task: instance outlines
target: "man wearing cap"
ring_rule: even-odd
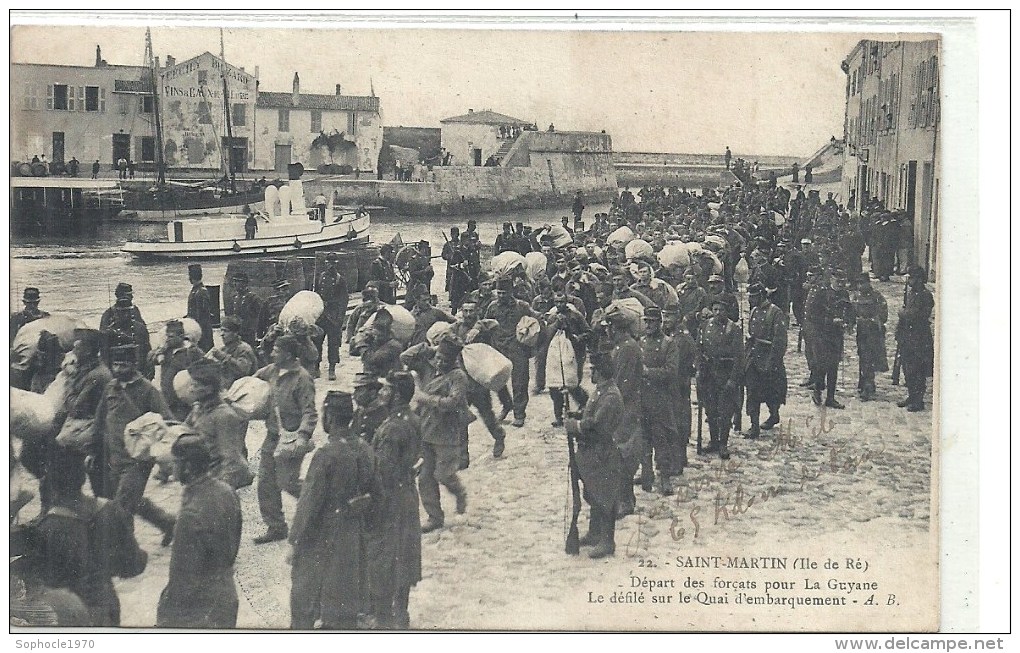
[[[419,512],[419,494],[415,483],[416,465],[421,453],[421,422],[408,404],[416,391],[414,381],[408,372],[393,372],[386,379],[379,396],[386,408],[387,416],[375,433],[372,444],[377,460],[381,484],[381,494],[377,497],[369,530],[369,583],[372,594],[372,613],[378,627],[386,629],[405,629],[409,627],[408,605],[410,588],[422,579],[421,558],[421,526]]]
[[[257,493],[261,515],[267,526],[266,533],[254,539],[257,545],[285,539],[287,535],[287,527],[282,508],[281,488],[297,498],[301,489],[299,477],[303,455],[312,449],[310,443],[318,418],[315,403],[315,389],[313,380],[298,359],[301,344],[293,336],[286,334],[277,339],[272,354],[272,363],[260,369],[254,376],[270,383],[270,409],[266,423],[267,435],[261,447],[257,486]],[[293,455],[274,456],[283,434],[297,437]]]
[[[384,377],[391,371],[400,370],[400,364],[399,357],[404,348],[401,342],[394,337],[392,333],[393,318],[387,309],[383,308],[375,312],[375,316],[369,328],[361,331],[352,346],[352,353],[361,357],[364,372],[370,373],[377,377]]]
[[[372,263],[369,269],[369,281],[375,281],[381,302],[388,304],[394,304],[397,284],[394,262],[395,253],[393,245],[386,243],[381,246],[379,255]]]
[[[379,425],[384,421],[387,415],[387,407],[385,401],[379,399],[379,391],[383,385],[375,374],[360,372],[355,374],[353,382],[353,400],[356,406],[351,423],[351,433],[358,436],[367,442],[371,442]]]
[[[493,457],[498,458],[502,456],[505,450],[505,431],[501,423],[502,419],[496,416],[493,410],[490,390],[468,377],[467,397],[469,405],[475,408],[494,440]],[[493,331],[499,324],[494,320],[479,320],[478,305],[473,296],[468,295],[467,300],[462,303],[458,321],[451,328],[451,332],[467,344],[474,343],[490,344]],[[501,403],[503,416],[508,415],[513,409],[513,400],[510,391],[504,385],[496,394]]]
[[[718,296],[711,300],[712,317],[703,323],[699,331],[699,361],[697,373],[697,390],[699,402],[704,404],[710,435],[710,444],[703,450],[707,453],[719,452],[721,459],[729,459],[728,443],[730,426],[734,415],[740,408],[740,385],[743,368],[742,335],[739,328],[727,316],[728,303]]]
[[[616,440],[625,413],[624,400],[615,382],[615,372],[612,360],[612,345],[604,341],[592,357],[593,376],[596,386],[591,399],[584,407],[578,419],[568,418],[566,428],[577,440],[576,462],[578,475],[583,485],[583,497],[590,507],[589,527],[587,533],[579,539],[579,545],[595,547],[589,552],[589,558],[596,559],[615,553],[615,529],[623,464]]]
[[[661,280],[655,279],[652,264],[642,259],[639,259],[630,264],[636,281],[630,288],[632,292],[643,295],[649,298],[653,304],[661,309],[678,304],[678,297],[674,288]]]
[[[609,309],[601,325],[606,329],[606,337],[599,339],[599,345],[611,344],[614,379],[624,401],[623,416],[620,427],[615,431],[614,438],[622,457],[618,515],[622,516],[634,513],[636,501],[633,489],[635,473],[641,465],[647,445],[647,440],[642,427],[642,413],[641,400],[644,374],[641,347],[631,334],[627,318],[618,310]],[[652,492],[654,479],[651,464],[644,468],[641,482],[643,491]]]
[[[350,344],[355,335],[364,325],[380,306],[379,295],[375,282],[369,282],[361,292],[362,302],[354,308],[347,322],[345,337],[345,343]]]
[[[157,628],[205,628],[226,629],[235,627],[239,603],[234,578],[234,566],[241,538],[242,516],[239,499],[229,485],[218,479],[214,471],[215,454],[209,445],[208,439],[201,435],[186,433],[177,438],[171,449],[176,473],[183,488],[169,567],[168,581],[159,598],[156,620]]]
[[[698,284],[696,274],[689,268],[684,274],[683,283],[677,287],[678,310],[684,327],[692,337],[696,336],[698,324],[698,313],[702,309],[707,296],[707,291]]]
[[[469,289],[469,278],[466,269],[466,259],[462,250],[462,244],[458,227],[451,227],[449,239],[444,243],[441,256],[447,263],[445,282],[445,289],[449,294],[451,310],[456,312],[463,296]]]
[[[589,398],[580,384],[586,348],[585,340],[588,335],[587,324],[582,314],[567,302],[567,296],[561,291],[554,294],[553,307],[544,317],[549,333],[550,344],[546,356],[546,371],[545,376],[549,380],[549,387],[554,413],[553,427],[563,426],[563,415],[568,396],[573,397],[578,409],[582,408]],[[565,344],[562,339],[556,340],[557,334],[562,332],[567,340]],[[571,366],[564,370],[564,364]]]
[[[899,314],[896,332],[896,339],[900,349],[900,357],[909,396],[896,404],[912,412],[924,411],[924,396],[927,384],[927,377],[932,375],[934,370],[934,340],[930,321],[934,306],[934,295],[925,287],[926,271],[922,267],[914,265],[910,270],[903,307]]]
[[[237,273],[232,276],[232,280],[235,292],[233,308],[233,312],[239,323],[238,333],[241,339],[250,346],[253,351],[257,348],[258,338],[262,335],[259,331],[259,321],[262,308],[262,303],[258,296],[249,289],[249,276],[245,273]]]
[[[10,341],[12,344],[20,328],[31,322],[49,316],[48,312],[40,310],[39,307],[41,296],[38,288],[32,287],[28,287],[24,289],[23,298],[24,309],[13,314],[10,319]]]
[[[316,291],[324,301],[324,310],[318,321],[318,325],[324,330],[326,342],[328,369],[328,381],[336,380],[336,374],[335,369],[340,360],[339,355],[340,345],[349,296],[347,284],[345,279],[338,269],[339,256],[335,253],[331,252],[326,255],[325,264],[325,269],[319,276],[316,286]]]
[[[876,393],[875,377],[876,372],[886,372],[888,368],[885,346],[885,327],[888,317],[888,307],[885,298],[872,287],[869,273],[860,272],[857,291],[851,294],[854,315],[856,319],[856,335],[859,366],[858,393],[862,401],[870,401]]]
[[[135,345],[138,358],[137,362],[138,368],[146,378],[151,380],[154,376],[154,367],[150,365],[148,357],[151,351],[151,341],[147,326],[137,306],[133,305],[133,289],[130,283],[119,282],[115,290],[115,304],[104,311],[101,317],[99,329],[104,334],[107,359],[112,361],[109,354],[109,348],[131,344]]]
[[[222,376],[220,365],[208,359],[201,359],[187,369],[195,385],[195,404],[184,422],[207,441],[211,458],[208,471],[216,478],[236,489],[250,485],[254,479],[247,462],[245,440],[247,432],[248,422],[224,402],[220,395]]]
[[[165,399],[158,389],[138,373],[136,347],[131,344],[112,348],[112,368],[113,380],[107,385],[96,409],[94,450],[88,464],[102,471],[102,489],[98,496],[115,499],[130,514],[136,514],[163,531],[162,546],[168,546],[173,537],[175,518],[143,495],[154,465],[153,461],[136,460],[128,454],[125,444],[124,433],[127,425],[146,413],[156,413],[167,419],[174,418]]]
[[[213,344],[212,331],[213,314],[211,297],[208,290],[202,281],[202,269],[200,264],[188,264],[188,274],[192,287],[188,299],[187,313],[184,317],[194,319],[202,329],[202,334],[197,345],[204,352],[210,350]]]
[[[514,240],[514,235],[512,230],[512,226],[510,222],[504,222],[502,226],[503,232],[496,237],[493,247],[493,256],[497,255],[505,251],[515,251]]]
[[[498,351],[511,360],[513,366],[511,380],[514,418],[513,425],[520,428],[524,425],[529,398],[530,366],[531,350],[517,340],[516,333],[517,325],[525,315],[538,318],[528,303],[512,297],[513,284],[512,280],[503,278],[496,283],[496,299],[487,309],[485,318],[495,320],[498,324],[493,333],[493,345]]]
[[[419,394],[418,414],[422,421],[423,463],[419,477],[419,488],[422,505],[428,515],[428,521],[422,527],[423,534],[443,527],[445,517],[441,506],[439,485],[444,485],[456,498],[457,513],[464,514],[467,506],[467,493],[457,474],[462,460],[462,444],[465,438],[470,415],[467,402],[468,377],[458,362],[463,343],[457,336],[446,334],[439,340],[434,361],[433,377],[422,379]]]
[[[238,379],[242,377],[251,375],[258,367],[256,355],[251,346],[243,340],[240,334],[241,324],[237,316],[228,316],[222,320],[221,327],[222,347],[216,347],[207,352],[207,358],[217,361],[220,365],[224,387],[228,387]]]
[[[166,323],[164,344],[149,354],[149,364],[160,366],[160,388],[176,421],[184,421],[191,409],[191,402],[178,396],[174,389],[173,382],[176,374],[186,369],[192,364],[203,357],[203,353],[188,340],[184,331],[183,324],[178,320],[171,320]]]
[[[415,254],[408,263],[407,268],[408,277],[407,288],[409,299],[417,296],[419,291],[422,290],[431,295],[431,282],[434,276],[434,271],[431,264],[430,251],[430,243],[426,240],[420,240],[415,249]]]
[[[266,301],[263,305],[259,320],[258,334],[259,338],[263,338],[278,321],[280,313],[292,295],[290,282],[286,279],[279,279],[273,284],[274,292]]]
[[[780,423],[779,407],[786,402],[787,380],[784,359],[787,346],[787,333],[786,320],[781,310],[769,301],[766,290],[759,282],[747,288],[751,309],[748,321],[748,334],[745,349],[746,372],[743,377],[746,390],[746,410],[750,420],[750,428],[745,436],[752,439],[759,437],[761,428],[768,430]],[[762,402],[768,406],[769,416],[764,424],[760,424],[760,411]]]
[[[86,421],[93,424],[93,437],[89,442],[65,447],[61,446],[67,455],[72,455],[84,462],[86,456],[93,452],[96,446],[94,425],[97,409],[106,388],[113,379],[111,372],[101,358],[102,336],[97,329],[75,329],[73,351],[76,362],[69,380],[64,401],[58,412],[58,421],[62,420],[65,424],[70,420]],[[99,495],[102,485],[101,469],[93,469],[89,473],[93,494]],[[23,445],[22,460],[26,450]],[[65,428],[62,423],[61,433]]]
[[[871,232],[870,244],[872,263],[872,273],[881,281],[889,281],[889,277],[893,274],[895,265],[895,258],[900,236],[900,229],[896,214],[886,211],[878,214]]]
[[[328,442],[314,452],[296,509],[289,539],[288,563],[292,564],[290,601],[292,630],[311,630],[318,620],[323,630],[352,629],[357,628],[357,615],[370,611],[370,589],[368,585],[368,556],[365,520],[376,511],[376,502],[383,494],[375,455],[370,445],[350,432],[353,404],[350,393],[335,391],[328,391],[323,404],[323,426],[329,436]]]
[[[676,342],[662,332],[662,311],[657,307],[647,307],[643,316],[645,331],[639,341],[642,352],[643,382],[641,393],[642,425],[650,446],[646,448],[643,464],[650,470],[653,457],[659,480],[659,491],[664,497],[672,494],[670,477],[682,473],[683,464],[673,395],[670,390],[681,373],[679,367],[680,355]],[[648,476],[651,472],[645,471],[644,476]]]
[[[712,308],[712,304],[716,301],[722,301],[726,309],[726,313],[729,320],[734,323],[740,322],[740,312],[739,303],[735,294],[725,290],[723,277],[716,274],[709,276],[707,293],[702,305],[701,316],[703,320],[710,318],[713,313]]]
[[[419,286],[414,299],[414,303],[411,313],[415,320],[415,324],[409,344],[411,346],[424,342],[429,328],[438,322],[454,323],[457,319],[445,311],[433,305],[432,297],[427,288]]]
[[[829,286],[820,286],[810,293],[805,308],[805,318],[810,327],[812,346],[812,358],[811,371],[813,387],[813,400],[816,405],[822,405],[821,393],[824,388],[826,392],[825,407],[843,409],[844,405],[835,399],[835,393],[840,362],[843,355],[844,326],[852,321],[852,307],[845,286],[845,275],[838,270],[830,275]]]

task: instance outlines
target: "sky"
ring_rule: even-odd
[[[388,29],[344,26],[320,20],[321,28],[240,27],[236,22],[224,29],[225,59],[251,73],[258,65],[262,91],[290,91],[294,73],[299,72],[302,92],[331,94],[340,83],[345,94],[380,96],[384,125],[439,127],[440,119],[484,108],[561,130],[607,130],[617,151],[720,153],[729,145],[734,154],[809,156],[833,136],[842,137],[846,79],[839,64],[865,33],[840,32],[748,31],[693,31],[685,24],[647,25],[588,24],[585,29],[463,29],[462,25],[425,29],[394,25]],[[11,31],[13,62],[93,65],[97,43],[109,64],[141,65],[144,61],[145,22],[129,24],[67,25],[16,25]],[[163,61],[168,53],[180,62],[206,51],[219,54],[219,27],[161,26],[150,18],[155,53]],[[869,37],[895,39],[888,33]]]

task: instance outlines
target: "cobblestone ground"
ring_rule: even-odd
[[[906,389],[892,386],[888,372],[878,379],[878,397],[864,404],[856,396],[857,357],[852,336],[848,336],[838,395],[847,410],[823,412],[812,404],[809,391],[796,385],[808,375],[804,358],[796,350],[796,327],[792,327],[786,361],[791,389],[782,414],[784,426],[755,441],[731,435],[732,459],[725,464],[716,457],[696,455],[692,434],[688,466],[673,498],[637,491],[637,512],[617,522],[617,554],[598,561],[564,555],[563,544],[571,507],[564,430],[550,427],[552,412],[548,394],[532,395],[526,427],[508,430],[506,454],[499,460],[491,456],[492,440],[479,420],[470,426],[471,464],[461,475],[470,495],[467,514],[456,515],[451,497],[443,491],[444,506],[449,506],[446,527],[423,537],[423,580],[411,593],[411,625],[417,629],[583,629],[647,627],[679,631],[695,623],[696,617],[677,616],[660,622],[622,612],[611,622],[583,604],[589,588],[619,588],[644,560],[667,560],[679,555],[745,555],[782,552],[800,545],[836,554],[846,545],[868,541],[892,555],[909,556],[928,542],[932,501],[932,434],[931,389],[923,413],[909,413],[895,405]],[[235,572],[241,598],[239,628],[288,628],[290,569],[284,562],[284,543],[254,546],[251,540],[263,530],[253,486],[240,491],[245,527]],[[144,576],[117,582],[125,626],[153,627],[158,596],[166,581],[170,551],[159,546],[159,533],[145,522],[135,520],[140,543],[151,555]],[[891,335],[902,300],[901,282],[875,283],[890,303],[888,350],[891,365],[895,345]],[[151,482],[148,494],[165,508],[177,511],[181,486]],[[349,388],[358,361],[344,360],[338,382],[317,381],[320,399],[329,387]],[[256,457],[265,432],[263,423],[251,424],[247,449]],[[294,512],[295,499],[283,496],[288,519]]]

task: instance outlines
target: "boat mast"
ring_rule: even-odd
[[[220,32],[221,50],[220,48],[221,68],[221,77],[223,89],[224,108],[226,121],[227,137],[227,146],[224,150],[226,169],[229,176],[231,191],[236,193],[235,174],[231,159],[234,144],[233,141],[229,100],[229,95],[227,83],[225,54],[224,53],[224,42],[223,31],[221,27]]]
[[[145,58],[150,71],[150,77],[152,89],[153,111],[156,135],[156,161],[157,183],[161,188],[165,185],[165,168],[163,135],[160,114],[161,109],[159,104],[158,79],[151,37],[151,30],[147,27],[146,32]]]

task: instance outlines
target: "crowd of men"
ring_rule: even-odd
[[[155,525],[172,551],[168,584],[160,598],[157,626],[232,628],[238,612],[232,572],[242,528],[237,490],[254,483],[264,530],[255,544],[287,540],[292,567],[291,616],[293,628],[409,627],[409,591],[421,577],[421,535],[445,527],[441,485],[453,496],[456,513],[467,511],[469,491],[457,473],[469,466],[468,427],[476,412],[493,438],[493,457],[502,457],[508,443],[504,420],[523,428],[531,396],[549,392],[556,428],[566,428],[577,440],[576,468],[591,510],[588,534],[579,539],[594,559],[615,553],[615,521],[635,511],[635,489],[671,495],[688,463],[692,432],[697,431],[697,454],[731,455],[731,430],[756,439],[777,425],[789,391],[785,362],[793,325],[811,373],[803,382],[819,407],[843,409],[835,394],[846,333],[857,332],[859,400],[876,397],[876,374],[888,370],[885,336],[888,306],[861,265],[866,246],[878,279],[889,254],[882,225],[892,215],[877,203],[852,216],[833,200],[765,184],[697,195],[677,188],[641,188],[637,201],[628,189],[585,230],[578,211],[559,228],[505,224],[492,251],[544,254],[545,270],[514,265],[495,274],[482,269],[477,225],[452,230],[443,250],[451,312],[436,307],[428,242],[403,257],[391,244],[382,246],[359,305],[347,313],[348,288],[333,256],[314,283],[326,309],[313,325],[299,318],[280,324],[280,313],[293,293],[285,279],[265,301],[252,292],[244,274],[233,277],[233,313],[221,323],[222,346],[214,346],[211,302],[198,265],[189,266],[187,313],[202,329],[198,338],[189,338],[180,319],[166,323],[164,343],[154,349],[130,285],[121,283],[98,328],[75,330],[72,356],[41,340],[31,367],[12,371],[12,385],[42,393],[61,369],[69,374],[56,439],[25,441],[18,460],[38,480],[42,514],[17,532],[18,574],[29,589],[21,607],[46,605],[57,623],[102,626],[119,625],[119,604],[111,579],[143,573],[147,559],[133,535],[133,514]],[[906,410],[921,412],[934,355],[930,318],[935,304],[923,269],[911,265],[897,322],[895,362],[906,376]],[[180,511],[172,516],[144,496],[156,463],[131,457],[124,438],[126,425],[151,411],[181,425],[172,468],[155,471],[160,481],[174,477],[185,486]],[[269,384],[270,405],[256,474],[248,468],[247,419],[224,401],[221,391],[249,375]],[[490,344],[512,365],[509,386],[494,391],[501,407],[495,411],[490,389],[468,374],[461,351],[471,343]],[[335,381],[342,343],[362,362],[350,392],[330,388],[320,409],[328,441],[316,449],[311,439],[321,419],[314,387],[325,349],[329,381]],[[44,316],[39,289],[27,288],[22,311],[11,316],[12,342],[21,327]],[[415,319],[410,336],[397,337],[394,306],[401,275],[408,291],[403,305]],[[675,243],[696,243],[683,261],[663,265],[658,255]],[[173,380],[185,369],[194,383],[190,396],[181,398]],[[290,525],[283,511],[282,491],[299,498]],[[558,246],[554,233],[570,233],[570,244]],[[307,455],[312,455],[304,480],[299,475]],[[748,313],[739,296],[746,281]],[[30,499],[20,494],[12,515]],[[592,391],[581,386],[589,368]]]

